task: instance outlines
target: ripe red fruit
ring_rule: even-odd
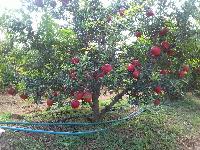
[[[79,108],[80,104],[81,103],[77,100],[72,100],[71,102],[71,106],[74,110],[75,109]]]
[[[151,51],[152,56],[160,56],[161,51],[160,47],[156,46],[154,46],[152,47],[150,53]]]
[[[89,103],[92,102],[92,93],[88,92],[84,92],[83,99],[84,101]]]
[[[183,65],[183,71],[188,72],[189,70],[189,66],[187,65]]]
[[[162,36],[169,32],[169,29],[166,27],[164,27],[164,28],[160,30],[159,35]]]
[[[23,93],[19,95],[21,99],[22,99],[24,100],[28,98],[28,95],[24,93]]]
[[[80,59],[76,57],[75,57],[71,59],[71,63],[74,64],[78,64],[80,61]]]
[[[162,47],[166,49],[169,49],[170,45],[168,41],[163,41],[161,44]]]
[[[154,92],[158,94],[161,94],[162,93],[162,89],[161,86],[158,86],[154,88]]]
[[[105,74],[104,72],[98,73],[96,70],[93,74],[94,79],[99,80],[97,79],[102,78],[106,75]]]
[[[97,77],[98,78],[102,78],[106,75],[105,74],[104,72],[100,73],[99,73]]]
[[[135,31],[135,36],[138,38],[142,36],[142,33],[138,31],[136,33]]]
[[[53,105],[53,100],[49,99],[47,101],[47,106],[49,106],[49,107]]]
[[[148,9],[146,13],[146,15],[147,17],[154,16],[154,13],[152,9]]]
[[[35,0],[35,5],[39,7],[42,7],[43,5],[43,0]]]
[[[125,9],[120,9],[119,11],[119,15],[123,17],[124,15],[125,17]]]
[[[127,68],[129,72],[130,71],[131,72],[135,70],[135,66],[133,64],[129,64]]]
[[[71,79],[75,80],[77,76],[77,72],[73,69],[72,68],[69,72],[69,75]]]
[[[7,89],[7,93],[10,95],[15,96],[16,94],[16,89],[12,87],[11,87]]]
[[[52,95],[55,97],[57,97],[59,95],[59,91],[54,91]]]
[[[139,61],[140,60],[134,59],[133,59],[131,63],[133,64],[131,65],[134,65],[136,67],[141,67],[141,65]]]
[[[70,96],[74,96],[75,91],[73,90],[70,91]]]
[[[175,55],[175,51],[174,51],[170,49],[170,50],[167,51],[167,55],[170,56],[174,56]]]
[[[101,71],[106,74],[108,73],[112,70],[112,66],[110,64],[106,64],[101,67]]]
[[[187,72],[186,72],[182,70],[183,71],[179,71],[178,76],[179,78],[183,78]]]
[[[84,92],[80,91],[78,91],[74,93],[74,96],[76,100],[81,100],[83,98]]]
[[[169,73],[169,70],[163,69],[164,70],[160,70],[160,74],[165,75]]]
[[[155,106],[161,105],[160,104],[160,99],[155,99],[157,100],[153,100],[155,101],[153,102]]]
[[[140,71],[136,70],[134,70],[132,74],[135,79],[139,79],[138,78],[140,74]]]

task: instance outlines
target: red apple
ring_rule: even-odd
[[[162,89],[161,86],[158,86],[154,88],[154,92],[158,94],[161,94],[162,93]]]
[[[100,73],[99,73],[97,77],[98,78],[102,78],[106,75],[105,74],[104,72]]]
[[[154,13],[152,9],[148,9],[146,13],[146,15],[147,17],[154,16]]]
[[[188,72],[189,72],[189,66],[187,65],[183,65],[183,71]]]
[[[73,90],[70,91],[70,96],[74,96],[75,91]]]
[[[19,95],[21,99],[25,100],[26,98],[27,100],[28,96],[26,93],[23,93]]]
[[[93,74],[94,79],[99,80],[97,79],[102,78],[106,75],[105,74],[104,72],[98,73],[96,70]]]
[[[125,17],[125,9],[120,9],[119,11],[119,15],[123,17],[124,15]]]
[[[159,33],[160,36],[162,36],[169,32],[169,29],[166,27],[165,27],[161,29]]]
[[[131,63],[133,65],[136,67],[141,67],[141,65],[139,61],[140,60],[134,59],[133,59]]]
[[[160,47],[156,46],[154,46],[152,47],[150,53],[151,51],[152,56],[160,56],[161,51]]]
[[[80,104],[81,103],[77,100],[72,100],[71,102],[71,106],[74,110],[75,109],[79,108]]]
[[[88,92],[84,92],[83,99],[84,101],[89,103],[92,102],[92,93]]]
[[[136,70],[134,70],[132,74],[135,79],[138,79],[140,74],[140,71]]]
[[[179,78],[183,78],[186,74],[188,72],[186,72],[182,70],[183,71],[179,71],[178,76]]]
[[[110,64],[106,64],[101,67],[101,71],[106,74],[108,73],[112,70],[112,66]]]
[[[74,96],[76,100],[81,100],[83,98],[84,92],[80,91],[78,91],[74,93]]]
[[[169,49],[170,45],[168,41],[163,41],[161,44],[162,47],[166,49]]]
[[[93,77],[96,81],[97,80],[99,79],[99,75],[98,71],[94,71],[93,73]]]
[[[51,94],[55,97],[57,97],[59,95],[59,91],[55,91]]]
[[[11,87],[7,89],[7,93],[10,95],[15,96],[16,94],[17,93],[15,88]]]
[[[135,66],[133,64],[129,64],[127,68],[129,70],[127,71],[133,72],[135,70]]]
[[[139,38],[142,36],[142,33],[138,31],[136,33],[135,31],[135,35],[138,39]]]
[[[155,101],[153,102],[155,106],[161,105],[160,104],[160,99],[155,99],[157,100],[153,100]]]
[[[175,51],[171,49],[167,51],[167,55],[170,56],[174,56],[175,55]]]
[[[160,74],[165,75],[169,73],[169,70],[163,69],[164,70],[160,70]]]
[[[54,101],[53,103],[53,100],[49,99],[47,101],[47,106],[49,106],[49,107],[53,105]]]
[[[71,59],[71,63],[74,64],[78,64],[80,61],[80,59],[76,57],[75,57]]]
[[[72,69],[70,70],[69,71],[69,75],[71,79],[75,80],[77,76],[77,74],[76,70]]]

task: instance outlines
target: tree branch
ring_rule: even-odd
[[[100,114],[100,118],[101,117],[107,112],[118,102],[120,101],[118,100],[122,99],[122,96],[126,94],[128,92],[128,88],[125,89],[119,93],[114,97],[112,101],[109,105],[105,106],[104,110],[103,108]]]

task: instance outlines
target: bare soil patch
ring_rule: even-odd
[[[29,101],[25,101],[21,99],[20,98],[18,95],[14,96],[10,96],[6,94],[1,94],[0,97],[0,114],[7,113],[11,113],[13,118],[15,119],[15,118],[22,115],[29,114],[33,112],[40,111],[44,110],[45,106],[46,108],[45,104],[42,104],[38,105],[34,104]]]

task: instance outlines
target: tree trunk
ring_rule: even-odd
[[[93,90],[92,88],[93,92],[93,96],[92,94],[93,102],[93,104],[91,105],[93,113],[93,116],[92,121],[96,121],[99,120],[100,109],[99,106],[99,98],[100,94],[101,86],[102,83],[99,81],[97,82],[95,82],[97,83],[93,85]]]
[[[111,109],[116,103],[120,101],[120,98],[121,100],[123,96],[128,92],[128,88],[125,89],[119,93],[115,96],[110,104],[106,106],[105,107],[100,113],[99,115],[99,119],[104,116],[107,112],[111,110]]]
[[[42,97],[40,92],[36,91],[34,98],[34,102],[37,104],[40,104],[41,103],[41,99]]]

